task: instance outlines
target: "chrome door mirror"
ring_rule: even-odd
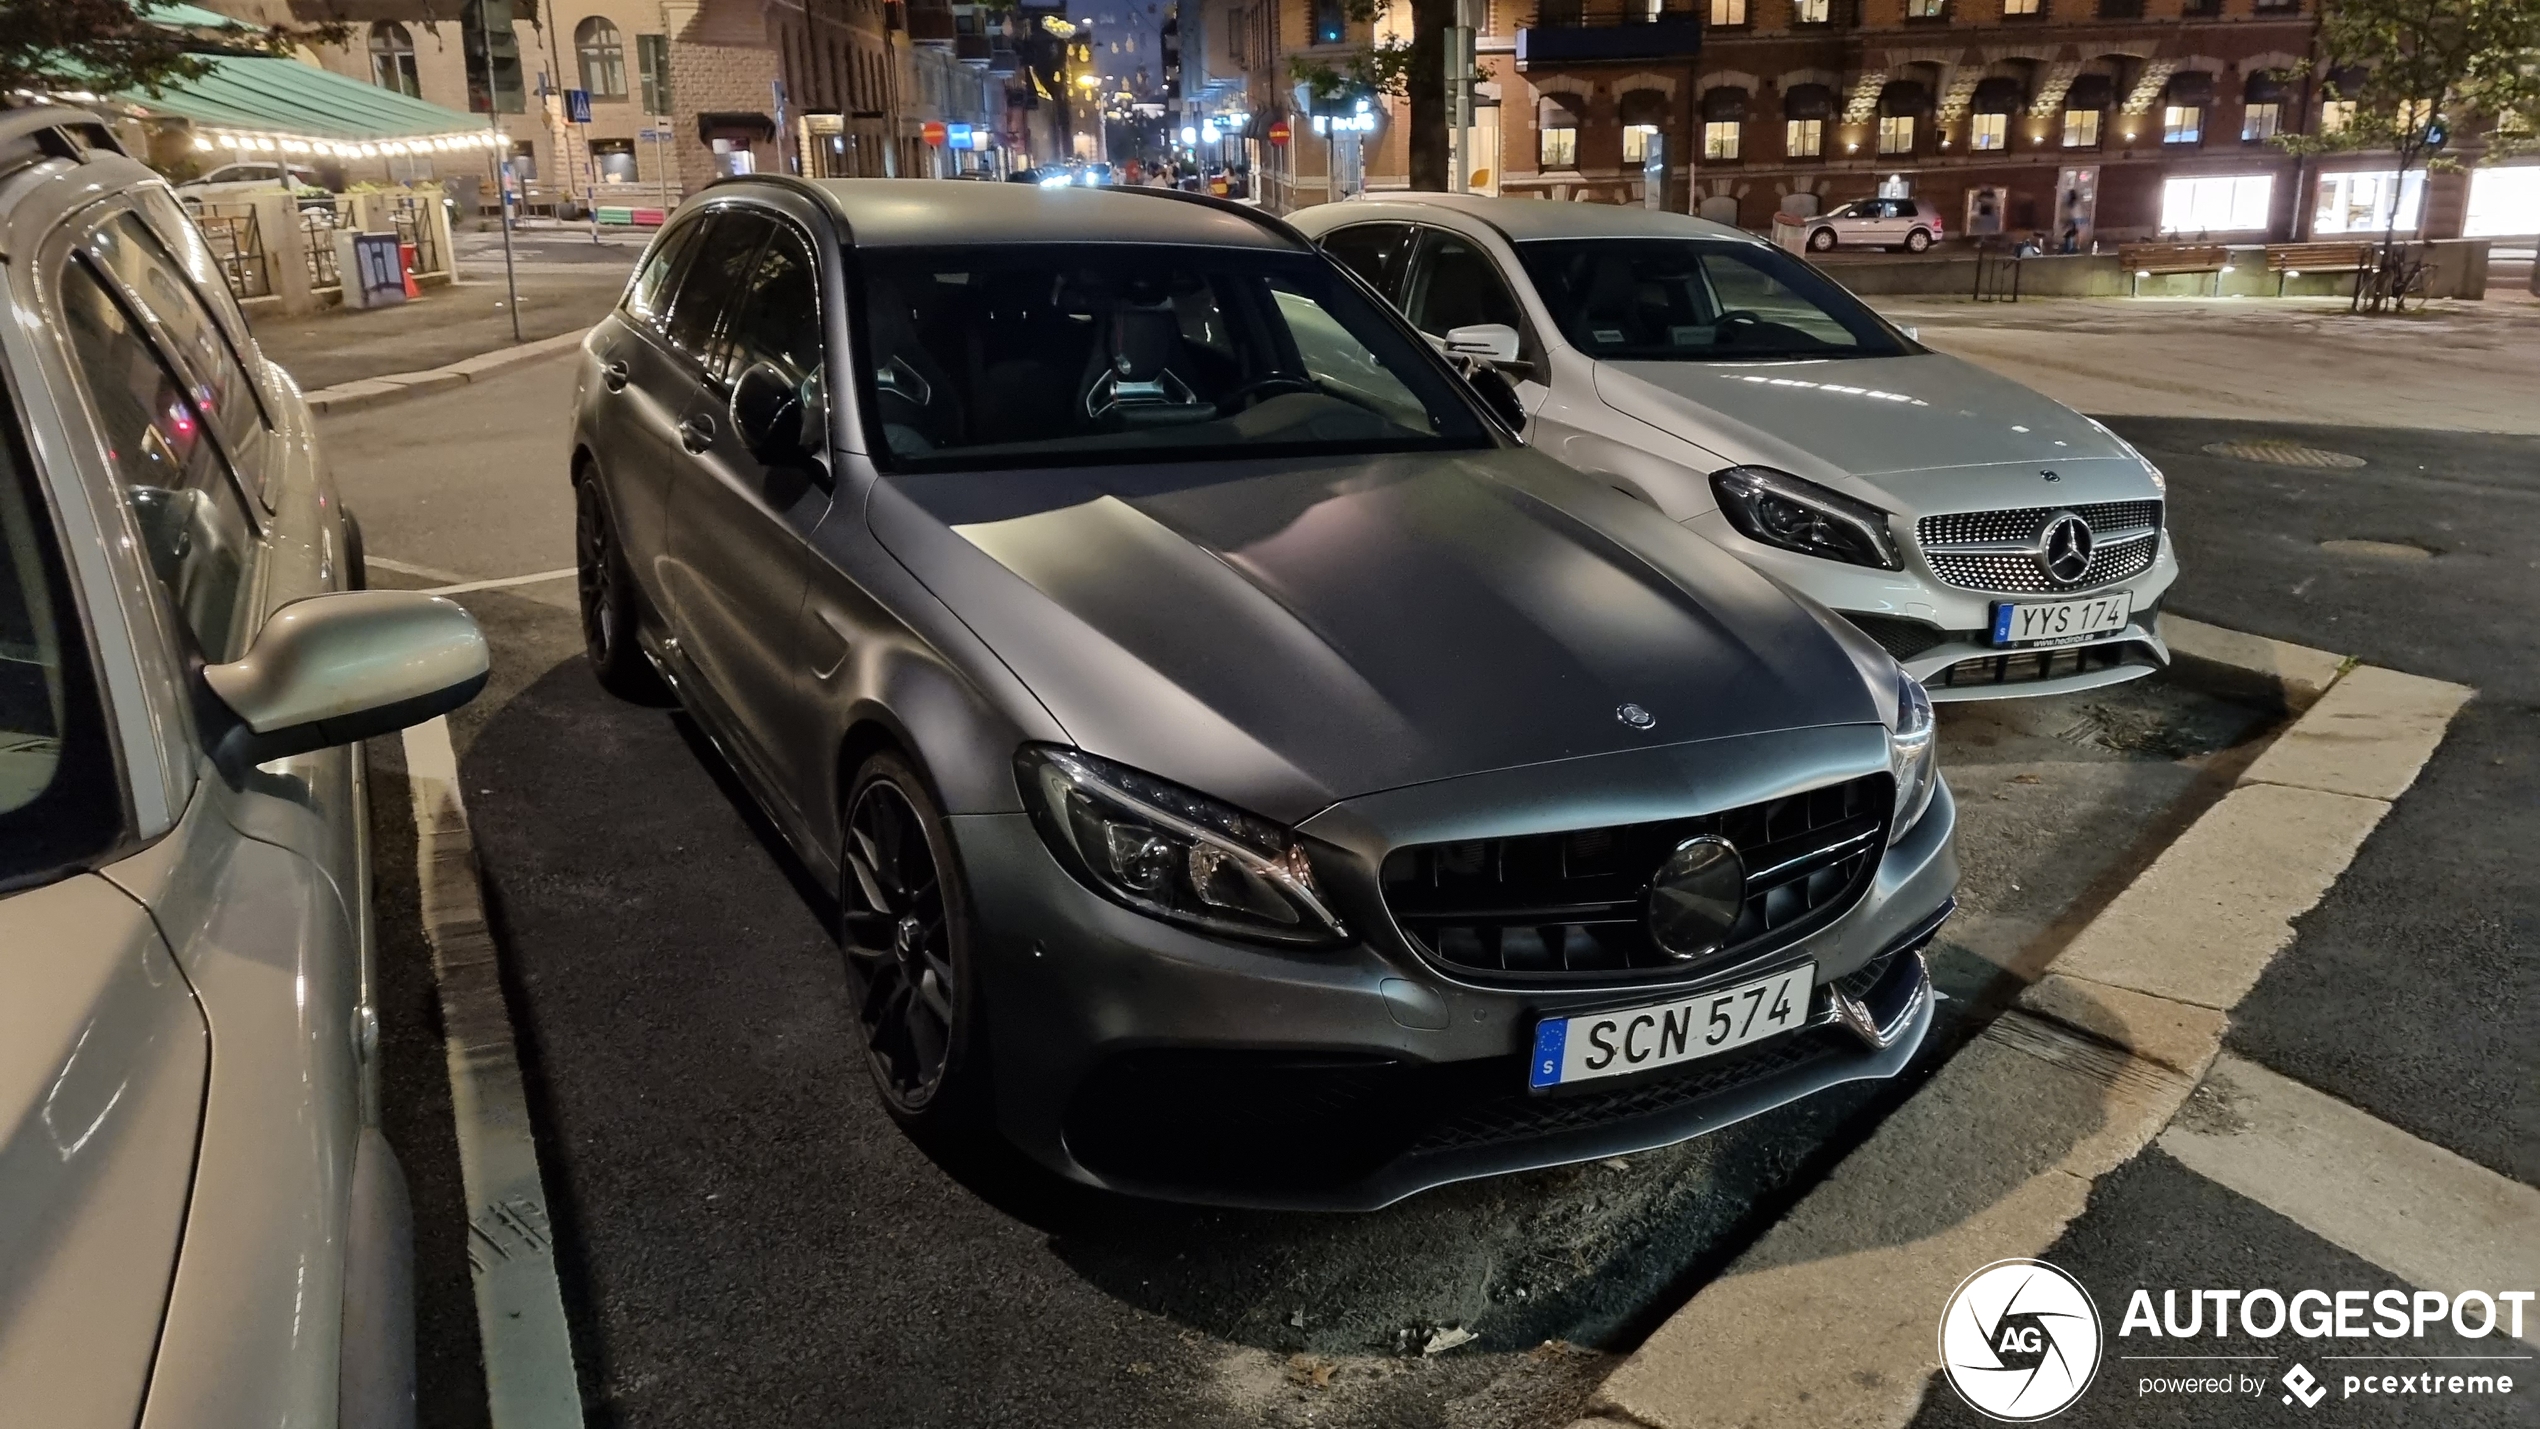
[[[792,381],[777,366],[764,361],[751,364],[735,382],[730,402],[731,424],[746,450],[765,467],[808,466],[825,445],[821,426],[827,418],[817,402],[805,402],[802,386]]]
[[[361,740],[412,726],[465,704],[485,685],[489,669],[487,645],[471,614],[451,600],[414,592],[371,590],[318,595],[284,605],[265,623],[244,657],[203,669],[207,688],[238,722],[217,737],[215,756],[245,765]]]
[[[1446,334],[1445,347],[1450,354],[1477,358],[1495,365],[1514,364],[1518,359],[1520,339],[1516,328],[1503,324],[1477,324],[1452,329]]]

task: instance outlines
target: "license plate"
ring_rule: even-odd
[[[1549,1018],[1538,1023],[1529,1081],[1538,1088],[1645,1071],[1703,1058],[1804,1026],[1807,1020],[1813,984],[1813,964],[1803,964],[1767,977],[1675,1002],[1564,1018]]]
[[[2085,642],[2124,630],[2130,619],[2131,593],[2122,591],[2081,600],[2037,604],[2002,602],[1993,605],[1992,643],[1999,647],[2052,646]]]

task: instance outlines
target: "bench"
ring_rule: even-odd
[[[2287,278],[2305,272],[2354,271],[2360,284],[2364,274],[2374,268],[2377,262],[2374,244],[2353,242],[2306,242],[2268,245],[2265,250],[2267,270],[2278,276],[2278,297],[2282,296]]]
[[[2119,262],[2129,275],[2130,295],[2139,290],[2139,279],[2144,276],[2175,274],[2216,273],[2216,291],[2219,296],[2219,275],[2229,264],[2226,247],[2219,244],[2157,243],[2133,243],[2119,245]]]

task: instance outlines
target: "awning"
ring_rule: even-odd
[[[717,138],[740,138],[764,141],[773,141],[777,136],[776,124],[767,114],[755,112],[701,112],[696,120],[700,141],[709,142]]]
[[[190,120],[200,129],[256,138],[347,142],[448,139],[480,144],[489,127],[485,118],[441,106],[285,57],[202,56],[213,68],[203,77],[169,86],[158,95],[136,90],[115,96],[115,101],[147,117],[176,117]]]

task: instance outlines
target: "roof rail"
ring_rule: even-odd
[[[699,192],[701,196],[722,187],[751,187],[772,186],[792,191],[818,205],[838,224],[841,235],[851,246],[854,240],[851,221],[831,194],[803,176],[780,171],[770,172],[754,172],[724,175],[709,181]]]
[[[1304,248],[1313,249],[1312,241],[1284,220],[1257,207],[1214,195],[1190,192],[1176,189],[1133,184],[1129,185],[1103,185],[1099,191],[1168,199],[1216,209],[1247,220]]]
[[[102,118],[84,109],[44,102],[0,111],[0,143],[31,136],[52,157],[79,159],[90,149],[103,149],[119,155],[127,153]]]

